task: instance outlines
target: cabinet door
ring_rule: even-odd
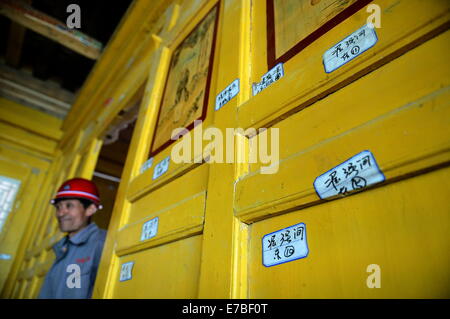
[[[272,174],[264,174],[262,160],[249,164],[249,169],[236,180],[234,198],[234,215],[247,227],[248,245],[239,251],[246,259],[246,295],[250,298],[399,298],[447,297],[449,246],[447,238],[450,206],[446,194],[449,189],[450,103],[448,55],[450,35],[448,31],[449,4],[442,1],[377,2],[381,10],[381,28],[374,28],[370,44],[359,42],[369,14],[363,6],[357,11],[345,8],[328,16],[337,23],[328,26],[310,0],[295,8],[302,12],[302,19],[290,19],[289,1],[266,1],[271,9],[255,8],[255,14],[274,16],[259,17],[253,22],[262,26],[267,22],[275,29],[267,28],[268,35],[254,34],[255,46],[268,55],[267,64],[262,53],[254,53],[253,82],[268,80],[263,74],[281,62],[285,73],[238,107],[237,116],[241,128],[267,128],[268,142],[277,129],[279,156]],[[327,70],[327,53],[346,61]],[[253,144],[259,147],[264,140],[257,135],[247,137],[251,153]],[[264,52],[266,38],[276,40]],[[349,56],[342,59],[348,45]],[[366,49],[357,51],[356,44]],[[303,42],[295,51],[290,49]],[[361,2],[349,2],[349,7]]]
[[[191,152],[181,162],[174,158],[174,148],[187,141],[190,148],[194,143],[191,137],[213,122],[213,97],[210,93],[213,83],[215,48],[221,7],[218,1],[186,1],[181,4],[172,3],[161,18],[163,28],[159,52],[166,52],[157,58],[158,52],[153,57],[159,73],[151,74],[148,87],[156,98],[152,101],[156,109],[149,131],[136,133],[143,139],[147,139],[149,148],[144,151],[148,156],[140,171],[131,178],[122,203],[126,208],[112,217],[121,219],[110,240],[114,242],[112,260],[108,267],[112,278],[107,282],[108,296],[114,298],[197,298],[198,290],[205,210],[208,193],[208,179],[209,167],[204,160],[206,156],[201,147]],[[181,128],[183,133],[174,139],[174,132]]]

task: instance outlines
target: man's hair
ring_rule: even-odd
[[[85,209],[87,209],[92,203],[93,205],[93,201],[83,198],[60,198],[55,200],[54,205],[55,205],[59,202],[63,200],[74,199],[79,200]]]
[[[82,204],[84,208],[85,209],[86,209],[92,204],[94,204],[93,201],[87,199],[81,198],[77,198]]]

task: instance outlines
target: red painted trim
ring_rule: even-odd
[[[281,62],[285,63],[290,59],[337,25],[344,21],[369,4],[373,0],[358,0],[340,13],[303,39],[278,58],[276,58],[275,33],[274,0],[266,0],[267,26],[267,55],[268,71],[276,65]]]
[[[204,17],[179,44],[180,45],[188,38],[197,27],[211,12],[213,10],[217,8],[217,12],[215,22],[212,41],[211,46],[211,51],[209,59],[209,68],[205,88],[205,92],[202,112],[201,116],[188,125],[183,135],[187,133],[193,129],[195,121],[199,120],[203,121],[206,119],[208,106],[210,86],[211,82],[215,49],[217,34],[218,23],[220,12],[220,1],[218,1],[216,5],[212,7]],[[149,158],[154,156],[170,145],[177,141],[171,139],[152,152],[153,145],[155,141],[157,127],[155,127],[155,130],[149,153]],[[158,123],[166,90],[169,77],[169,73],[166,75],[166,80],[164,92],[162,96],[160,105],[158,113],[157,123]],[[169,71],[170,73],[170,65],[172,65],[173,54],[169,66]],[[174,53],[178,47],[173,51]]]

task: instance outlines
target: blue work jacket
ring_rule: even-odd
[[[97,272],[106,235],[106,231],[99,228],[95,223],[91,223],[72,237],[67,236],[63,238],[54,245],[53,249],[56,255],[56,259],[46,276],[38,298],[43,299],[82,299],[91,298]]]

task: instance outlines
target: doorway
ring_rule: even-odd
[[[93,220],[101,229],[108,229],[117,193],[132,137],[144,91],[145,83],[137,91],[115,118],[104,133],[100,138],[103,142],[92,178],[93,182],[97,185],[100,195],[103,208],[101,211],[93,216]]]

